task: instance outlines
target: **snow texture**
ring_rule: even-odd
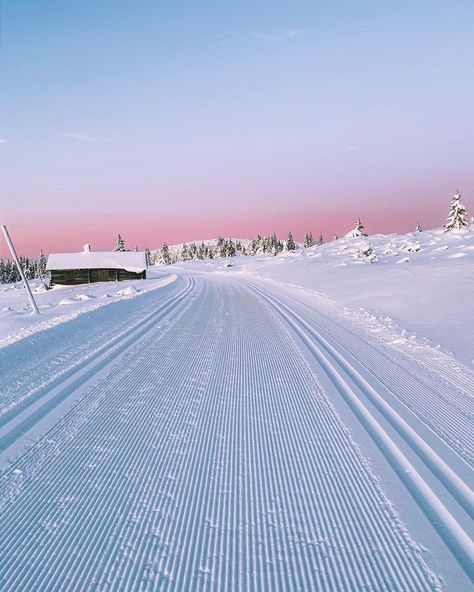
[[[407,331],[413,310],[423,319],[423,309],[438,310],[432,322],[443,336],[453,319],[443,285],[457,278],[456,304],[467,332],[472,327],[468,266],[474,256],[470,231],[436,231],[407,236],[369,237],[376,261],[359,257],[369,241],[360,236],[273,257],[236,257],[230,269],[221,261],[196,261],[165,268],[174,276],[134,282],[123,288],[128,296],[110,296],[111,284],[66,288],[37,295],[57,308],[84,307],[81,314],[25,335],[0,349],[3,372],[1,466],[0,582],[4,591],[155,590],[241,590],[400,591],[471,590],[474,571],[472,478],[474,463],[474,372],[462,359],[428,341],[419,318],[416,335]],[[399,282],[425,297],[417,301],[409,292],[395,319],[383,313],[386,306],[397,306]],[[14,308],[18,289],[0,293],[3,308]],[[99,299],[111,303],[93,309]],[[4,310],[4,320],[16,313]],[[407,255],[408,263],[395,265]]]
[[[85,248],[82,252],[76,253],[54,253],[49,255],[46,268],[48,270],[100,269],[124,269],[130,272],[140,273],[147,269],[146,255],[145,252],[126,251],[102,252],[93,252]]]

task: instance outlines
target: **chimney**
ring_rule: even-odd
[[[85,244],[83,247],[83,252],[86,253],[91,252],[90,244]]]

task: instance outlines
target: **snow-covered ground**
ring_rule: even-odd
[[[50,289],[46,289],[45,283],[38,280],[31,281],[31,286],[40,314],[36,315],[32,314],[27,295],[22,283],[10,284],[0,284],[0,348],[29,336],[33,333],[47,329],[75,318],[80,314],[91,311],[111,303],[141,295],[151,290],[160,288],[176,280],[176,275],[156,270],[151,280],[125,281],[118,283],[103,283],[87,284],[76,286],[65,286],[57,285]]]
[[[364,238],[343,238],[307,249],[301,249],[294,253],[283,253],[275,257],[267,256],[241,257],[178,264],[174,269],[246,275],[268,279],[304,289],[295,291],[295,295],[317,304],[325,297],[360,327],[381,339],[410,347],[410,342],[427,343],[453,354],[460,362],[474,367],[474,225],[470,231],[455,231],[447,233],[440,229],[400,235],[375,235]],[[359,253],[371,245],[377,260],[373,262]]]
[[[474,373],[472,367],[474,233],[434,231],[414,235],[344,239],[293,254],[198,261],[150,270],[150,279],[132,283],[90,285],[41,293],[42,321],[23,310],[24,294],[19,288],[0,292],[3,325],[8,336],[0,350],[2,372],[0,465],[1,469],[0,584],[3,591],[75,590],[272,590],[471,591],[474,574],[473,516],[474,418]],[[376,262],[362,254],[371,243]]]

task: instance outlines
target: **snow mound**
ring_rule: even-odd
[[[139,291],[136,287],[132,285],[122,290],[117,291],[117,295],[122,296],[134,295],[135,294],[139,292]]]
[[[75,299],[66,297],[66,298],[61,299],[58,304],[61,305],[66,305],[75,304],[76,302],[76,300]]]
[[[96,297],[95,296],[91,294],[79,294],[75,297],[79,300],[83,301],[87,301],[92,299]]]
[[[40,283],[40,284],[34,287],[33,290],[36,293],[43,293],[49,291],[50,288],[44,283]]]

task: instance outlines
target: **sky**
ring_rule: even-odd
[[[298,240],[308,231],[330,238],[347,232],[360,216],[368,233],[411,231],[418,220],[425,229],[444,224],[452,195],[459,187],[469,214],[474,215],[474,1],[417,0],[325,0],[219,1],[83,0],[2,0],[0,51],[0,223],[7,224],[19,252],[31,256],[39,252],[76,251],[89,242],[95,250],[112,248],[119,232],[131,249],[223,236],[246,237],[274,232],[283,238],[290,228]],[[6,255],[4,242],[0,242],[0,257]]]

